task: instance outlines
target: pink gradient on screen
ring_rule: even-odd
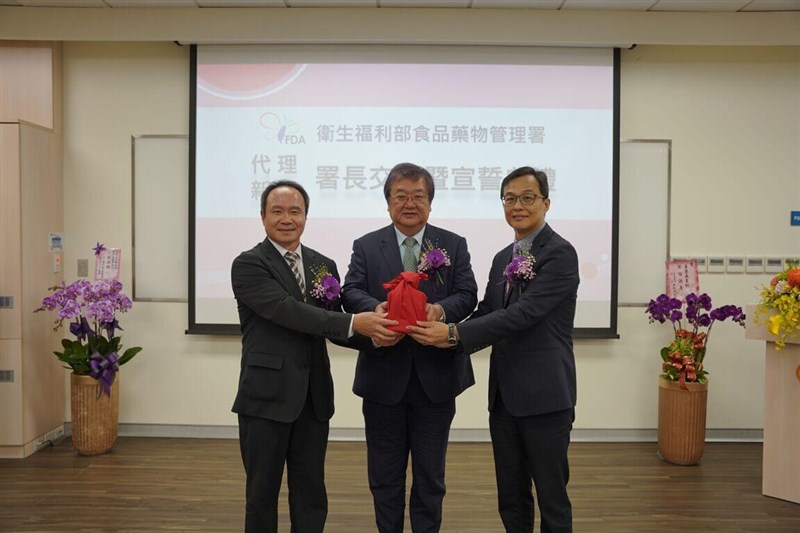
[[[196,235],[201,236],[196,243],[197,286],[195,295],[199,298],[233,298],[229,275],[232,261],[241,252],[250,249],[265,238],[263,227],[257,217],[249,218],[201,218],[196,220]],[[611,256],[610,240],[611,221],[588,221],[554,220],[549,222],[551,227],[574,245],[579,257],[581,280],[578,297],[582,301],[608,301],[610,296]],[[334,259],[342,279],[346,274],[354,239],[389,224],[389,219],[344,219],[314,218],[312,213],[308,220],[302,243]],[[489,267],[495,253],[513,241],[513,233],[503,219],[449,219],[435,220],[431,218],[430,223],[466,236],[470,252],[473,270],[482,296],[487,283]],[[204,274],[211,274],[217,282],[201,283]]]
[[[280,90],[266,96],[245,100],[216,96],[199,88],[197,95],[197,107],[255,107],[274,106],[301,107],[333,106],[498,107],[594,109],[609,109],[613,106],[612,69],[606,66],[390,64],[309,64],[301,74]],[[218,88],[220,93],[232,97],[265,93],[294,76],[297,64],[246,65],[209,64],[198,66],[198,84]]]

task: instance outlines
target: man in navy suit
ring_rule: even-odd
[[[494,455],[500,515],[507,532],[530,533],[533,529],[535,511],[531,480],[535,486],[541,518],[541,532],[572,532],[572,507],[566,489],[569,477],[567,454],[576,401],[576,377],[572,338],[579,276],[577,255],[572,245],[552,230],[544,220],[550,204],[546,174],[530,167],[522,167],[510,173],[501,183],[501,197],[507,222],[514,230],[515,242],[502,249],[494,258],[484,298],[469,320],[451,328],[444,324],[427,321],[409,327],[414,338],[424,344],[447,346],[448,333],[469,354],[491,344],[489,387],[490,429]],[[504,283],[507,266],[513,261],[518,267],[527,260],[533,267],[534,277],[519,282],[522,278],[512,276],[511,283]]]
[[[231,273],[233,291],[237,301],[242,333],[242,357],[238,391],[232,410],[238,414],[241,453],[246,473],[246,508],[245,531],[249,533],[277,533],[277,504],[285,464],[288,472],[291,530],[306,533],[322,533],[327,515],[327,498],[324,480],[324,465],[330,419],[334,412],[332,380],[325,336],[339,343],[347,341],[355,332],[387,342],[394,334],[383,326],[398,324],[375,313],[346,314],[341,312],[339,302],[320,301],[311,293],[315,272],[324,269],[338,279],[335,262],[300,243],[309,206],[309,196],[300,184],[285,180],[271,183],[261,195],[261,215],[267,238],[234,260]],[[361,337],[363,342],[370,346],[369,339]],[[349,342],[357,344],[356,336]]]
[[[378,529],[381,533],[402,533],[404,520],[406,475],[409,453],[412,459],[413,481],[409,503],[411,526],[415,533],[438,532],[441,524],[443,499],[445,494],[445,458],[450,426],[455,413],[455,397],[475,382],[469,357],[460,350],[447,350],[421,345],[409,336],[398,334],[389,342],[374,337],[373,348],[359,351],[353,390],[362,399],[367,444],[369,484],[373,497]],[[400,163],[391,170],[385,182],[384,191],[392,224],[363,236],[354,242],[351,261],[343,288],[343,306],[348,312],[385,311],[386,292],[382,285],[405,271],[416,270],[420,255],[433,247],[446,252],[451,264],[419,285],[427,297],[426,313],[429,320],[461,321],[473,311],[477,300],[477,290],[465,238],[427,223],[435,190],[432,176],[424,168],[408,163]]]

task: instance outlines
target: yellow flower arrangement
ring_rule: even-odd
[[[763,286],[760,295],[761,299],[758,305],[755,317],[755,322],[761,324],[766,320],[768,330],[776,337],[776,349],[780,351],[785,345],[787,340],[796,336],[800,328],[800,264],[787,264],[785,269],[774,277],[768,285]],[[774,314],[769,313],[774,310]]]

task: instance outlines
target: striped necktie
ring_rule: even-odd
[[[284,256],[288,263],[293,273],[297,283],[303,296],[303,301],[306,301],[306,291],[304,282],[301,274],[296,263],[300,256],[296,253],[291,251],[287,251]]]
[[[402,259],[404,271],[416,272],[417,270],[418,259],[415,252],[415,247],[417,243],[416,239],[412,237],[407,237],[403,242],[404,251]]]

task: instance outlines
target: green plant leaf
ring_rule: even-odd
[[[117,362],[120,366],[126,363],[143,349],[140,347],[133,347],[126,350],[123,355],[119,358]]]
[[[664,362],[668,362],[669,360],[669,355],[670,351],[668,347],[663,347],[660,352],[661,357]]]

